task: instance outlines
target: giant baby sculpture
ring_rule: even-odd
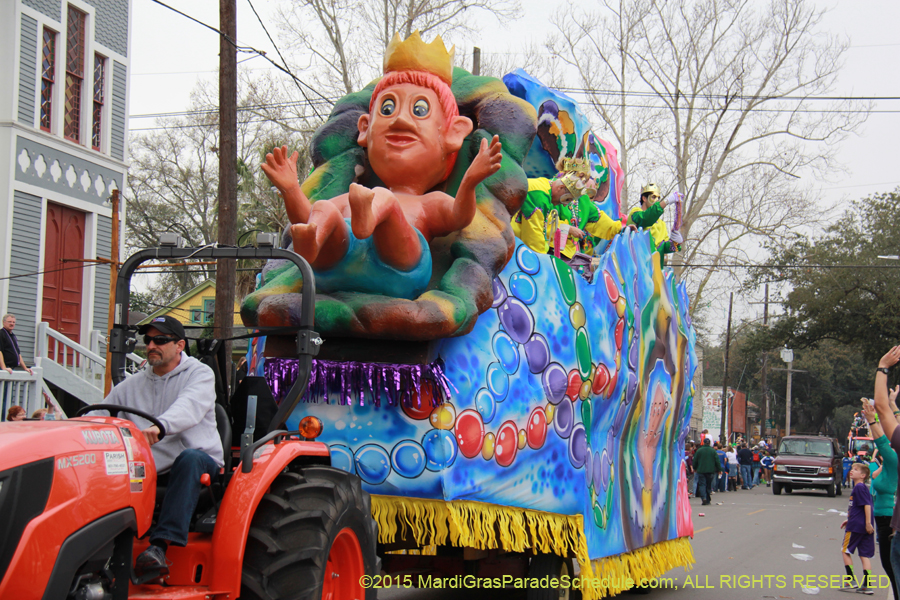
[[[318,167],[301,187],[296,174],[296,153],[288,158],[286,147],[269,154],[263,170],[283,195],[291,225],[286,239],[315,269],[317,293],[316,326],[327,335],[423,340],[460,335],[470,330],[476,317],[491,305],[491,279],[509,260],[514,245],[508,218],[521,205],[527,186],[520,164],[534,133],[534,109],[510,95],[500,81],[451,70],[452,57],[439,38],[427,46],[416,33],[402,43],[397,36],[386,50],[382,80],[342,100],[313,140],[314,161]],[[288,265],[277,264],[267,267],[262,288],[246,299],[241,313],[247,325],[293,325],[299,304],[299,274]]]

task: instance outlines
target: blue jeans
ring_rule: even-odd
[[[742,486],[749,489],[751,486],[751,465],[746,465],[740,464],[740,470],[742,481]]]
[[[697,473],[696,475],[699,479],[699,485],[698,489],[700,496],[704,503],[709,503],[711,500],[710,492],[712,491],[713,483],[715,477],[715,473]]]
[[[724,492],[726,491],[728,475],[727,473],[727,469],[723,469],[718,475],[717,487],[719,492]]]
[[[186,546],[190,520],[196,508],[202,486],[200,479],[203,473],[208,473],[212,479],[218,476],[219,468],[215,461],[205,452],[194,449],[188,449],[181,452],[174,462],[171,469],[167,474],[167,487],[160,509],[158,523],[151,532],[150,541],[164,540],[178,546]]]
[[[752,466],[752,486],[755,486],[759,484],[760,471],[760,467],[757,463]]]

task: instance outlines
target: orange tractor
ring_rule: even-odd
[[[331,467],[328,446],[313,439],[321,432],[321,423],[313,417],[304,418],[297,432],[282,429],[307,387],[310,365],[322,341],[314,331],[314,276],[308,264],[293,252],[274,248],[272,236],[260,235],[260,247],[185,249],[174,243],[136,253],[125,262],[116,282],[115,321],[109,340],[115,384],[125,378],[125,357],[136,341],[127,321],[131,277],[138,265],[148,260],[222,259],[285,259],[295,262],[303,274],[302,326],[296,332],[301,374],[269,423],[257,422],[257,397],[232,398],[233,405],[248,406],[239,452],[240,462],[232,469],[232,423],[223,405],[216,404],[218,429],[227,463],[215,481],[202,481],[208,487],[196,509],[187,546],[169,548],[170,574],[144,582],[134,578],[133,558],[145,548],[159,493],[153,457],[139,427],[126,419],[85,414],[99,409],[137,414],[165,430],[153,416],[119,406],[101,405],[85,406],[74,418],[62,421],[28,421],[0,424],[0,598],[37,599],[115,600],[129,598],[227,599],[242,598],[351,599],[374,598],[374,591],[361,588],[360,580],[381,570],[376,551],[377,527],[371,515],[370,499],[356,476]]]

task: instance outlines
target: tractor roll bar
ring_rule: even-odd
[[[183,248],[173,245],[145,249],[135,253],[125,261],[117,277],[115,290],[114,323],[109,335],[112,381],[115,386],[125,379],[126,354],[133,349],[137,339],[129,336],[127,320],[130,297],[130,281],[138,265],[150,260],[222,259],[284,259],[292,261],[302,273],[302,298],[300,314],[300,323],[297,333],[297,354],[300,362],[298,376],[271,422],[268,431],[273,432],[281,429],[305,392],[308,382],[313,357],[317,354],[322,341],[318,334],[313,330],[315,314],[315,277],[307,261],[292,251],[271,247],[217,247]]]

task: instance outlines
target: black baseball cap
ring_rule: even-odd
[[[147,333],[150,328],[155,328],[161,333],[176,336],[178,340],[185,339],[185,331],[181,322],[170,316],[162,316],[154,318],[149,322],[139,327],[138,333],[142,335]]]

